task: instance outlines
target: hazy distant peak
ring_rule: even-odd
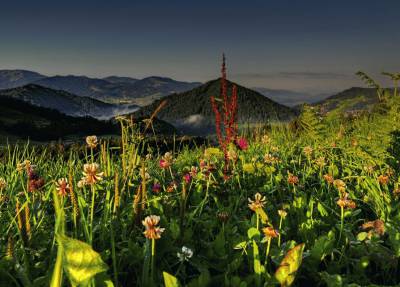
[[[0,70],[0,89],[7,89],[25,85],[32,82],[45,78],[46,76],[43,75],[36,72],[34,72],[26,70]]]

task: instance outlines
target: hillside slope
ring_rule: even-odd
[[[166,99],[167,103],[159,113],[157,117],[172,124],[184,133],[195,134],[204,134],[213,133],[215,128],[214,125],[215,118],[210,103],[210,96],[218,97],[220,93],[220,79],[217,79],[184,93],[173,94],[155,102],[152,104],[142,108],[133,115],[139,117],[148,116],[158,107],[161,102]],[[240,124],[265,122],[270,121],[283,121],[291,119],[295,113],[289,108],[277,103],[262,95],[254,91],[236,84],[238,93],[238,121]],[[233,83],[228,81],[228,89],[230,92]]]
[[[58,111],[71,116],[89,116],[103,119],[107,119],[119,114],[133,111],[138,108],[134,106],[117,106],[109,104],[87,97],[80,97],[64,91],[50,89],[34,84],[30,84],[25,86],[6,90],[0,90],[0,97],[19,99],[36,106],[58,110]]]
[[[118,126],[110,122],[100,121],[93,118],[85,117],[78,118],[65,115],[55,110],[32,105],[19,99],[4,97],[0,97],[0,134],[12,135],[17,138],[25,139],[28,137],[34,140],[41,141],[55,140],[60,138],[64,138],[71,135],[78,136],[84,136],[90,134],[118,134],[119,130]]]

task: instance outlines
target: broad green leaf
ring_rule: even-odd
[[[335,242],[335,237],[333,236],[325,235],[321,235],[315,242],[313,246],[310,251],[310,258],[313,264],[317,265],[319,264],[321,260],[323,260],[325,256],[333,251],[333,249]]]
[[[288,252],[280,264],[278,268],[275,273],[275,277],[283,287],[291,286],[294,282],[296,273],[300,266],[302,261],[302,256],[305,244],[303,243],[296,246],[290,250]]]
[[[247,232],[249,240],[250,239],[251,239],[256,236],[260,236],[260,234],[259,230],[256,229],[258,228],[252,227],[250,228],[249,228]]]
[[[102,261],[101,257],[98,253],[93,250],[91,246],[84,242],[61,235],[58,235],[57,238],[58,243],[62,246],[64,254],[63,259],[63,265],[64,269],[68,276],[72,284],[78,285],[92,278],[97,274],[106,271],[108,268],[106,264]]]
[[[178,279],[172,275],[166,272],[163,272],[163,275],[165,287],[179,287],[180,285]]]

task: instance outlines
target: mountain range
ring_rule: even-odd
[[[0,101],[3,106],[3,117],[0,121],[0,127],[6,123],[12,121],[15,114],[27,127],[30,119],[46,117],[45,113],[50,113],[54,120],[54,112],[62,113],[64,121],[64,128],[68,126],[67,122],[71,121],[73,127],[80,121],[84,125],[90,116],[97,119],[90,119],[91,123],[98,127],[104,125],[96,120],[103,119],[108,119],[121,114],[131,115],[137,120],[147,118],[155,111],[162,101],[166,100],[166,104],[157,115],[157,121],[164,130],[174,131],[174,128],[182,134],[199,135],[211,134],[215,132],[215,119],[210,100],[211,96],[218,97],[220,93],[220,79],[213,80],[204,84],[180,82],[160,77],[150,77],[141,80],[127,77],[110,76],[102,79],[98,79],[81,76],[61,76],[47,77],[37,73],[23,70],[0,70]],[[287,121],[295,117],[302,105],[292,106],[306,99],[311,100],[310,95],[284,90],[275,90],[260,88],[256,91],[236,84],[238,93],[238,121],[240,125],[278,121]],[[338,114],[361,110],[370,110],[378,101],[375,89],[353,87],[323,100],[318,102],[313,101],[313,105],[325,112],[334,111]],[[141,107],[131,104],[136,99],[148,99],[147,104]],[[38,133],[42,123],[49,120],[35,120],[35,127],[30,129]],[[11,103],[12,107],[11,111],[4,112],[7,103]],[[234,83],[228,81],[229,91]],[[19,103],[23,112],[17,112]],[[291,107],[280,104],[286,101]],[[74,116],[84,120],[72,120]],[[45,125],[45,133],[49,133]],[[178,92],[179,88],[186,91]],[[57,126],[51,122],[51,127]]]
[[[144,104],[148,103],[155,99],[168,95],[175,92],[181,92],[189,90],[200,85],[202,83],[194,82],[183,82],[164,77],[149,77],[142,79],[137,79],[126,77],[109,76],[101,79],[82,76],[69,75],[65,76],[45,76],[38,73],[24,70],[0,70],[0,89],[8,89],[22,86],[28,84],[34,84],[53,89],[65,91],[78,96],[84,97],[88,97],[110,103],[123,103],[136,104],[134,103]]]

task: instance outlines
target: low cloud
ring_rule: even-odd
[[[266,73],[242,73],[234,74],[235,77],[249,79],[305,79],[318,79],[316,80],[325,79],[350,79],[354,76],[343,73],[321,72],[313,72],[304,71],[300,72],[288,72]]]

